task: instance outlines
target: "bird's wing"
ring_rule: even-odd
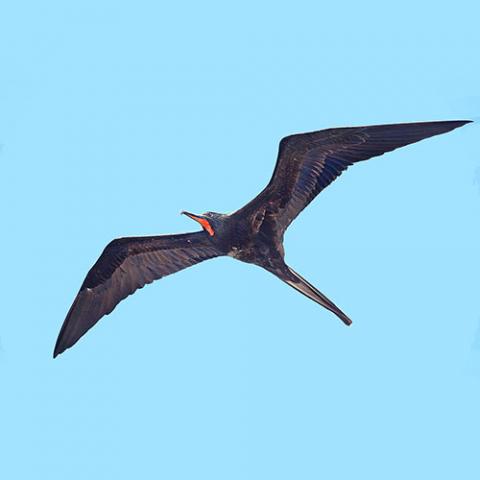
[[[278,233],[282,233],[297,216],[315,197],[353,163],[371,158],[432,136],[442,134],[464,125],[470,121],[443,121],[435,122],[413,123],[330,129],[288,136],[281,140],[276,164],[272,178],[266,188],[255,198],[236,213],[251,216],[253,224],[256,217],[262,220],[266,216],[275,221]]]
[[[103,316],[110,313],[120,301],[148,283],[186,268],[207,259],[221,255],[220,251],[213,245],[204,231],[184,234],[146,237],[119,238],[113,241],[107,246],[100,257],[88,273],[64,321],[54,349],[54,357],[73,345]]]

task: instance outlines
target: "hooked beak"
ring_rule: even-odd
[[[185,215],[192,219],[197,221],[198,216],[192,213],[185,211],[183,211],[179,212],[183,215]]]
[[[192,213],[186,211],[182,211],[181,214],[183,214],[187,216],[201,225],[204,230],[208,232],[210,236],[214,236],[215,233],[212,227],[207,219],[200,215],[196,215]]]

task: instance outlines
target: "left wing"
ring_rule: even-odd
[[[122,238],[113,240],[105,249],[100,257],[88,273],[64,321],[53,352],[55,357],[73,345],[105,315],[109,314],[120,301],[148,283],[203,261],[223,254],[212,243],[205,231],[191,233],[161,236]]]

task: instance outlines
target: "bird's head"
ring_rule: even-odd
[[[221,229],[223,225],[223,220],[226,215],[214,212],[207,212],[200,215],[195,214],[185,211],[180,212],[185,215],[199,223],[206,232],[212,237],[216,235]]]

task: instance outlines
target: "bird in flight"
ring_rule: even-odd
[[[230,214],[208,212],[200,215],[187,212],[181,212],[202,225],[202,231],[179,234],[115,239],[108,245],[88,273],[62,325],[54,350],[54,358],[73,345],[105,315],[109,314],[119,302],[147,284],[208,259],[226,255],[264,268],[307,297],[334,313],[347,325],[351,324],[350,318],[322,293],[285,263],[283,241],[284,234],[289,225],[314,198],[352,164],[374,157],[429,137],[446,133],[471,121],[438,121],[431,122],[336,128],[288,136],[281,140],[276,165],[269,183],[254,199],[238,210]]]

